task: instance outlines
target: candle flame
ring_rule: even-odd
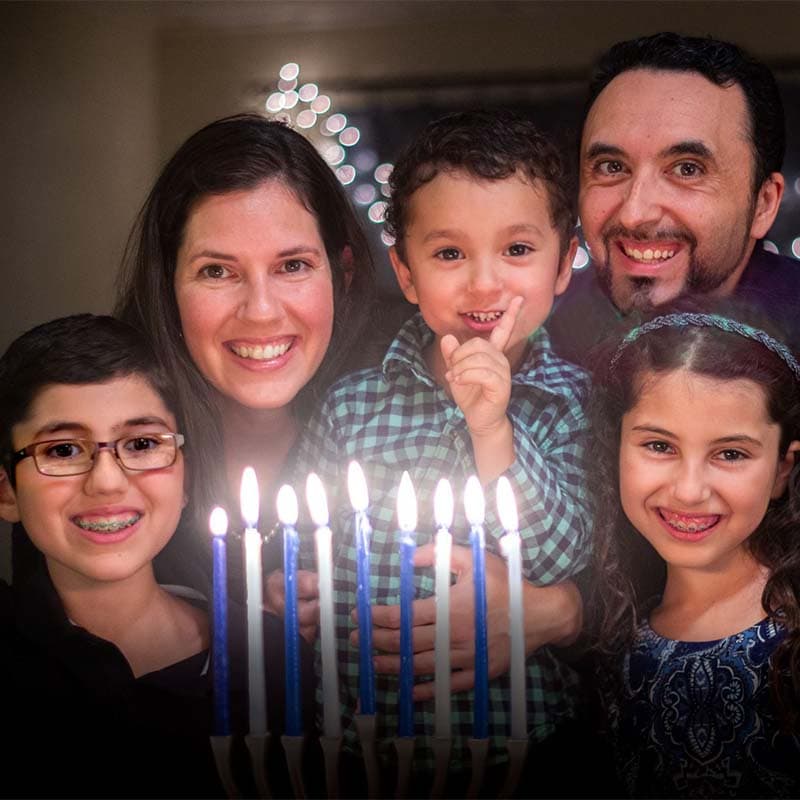
[[[243,471],[240,492],[240,497],[241,513],[247,527],[253,529],[257,527],[259,512],[259,490],[255,470],[251,467],[246,467]]]
[[[434,515],[437,528],[448,529],[452,526],[454,511],[454,500],[452,490],[450,483],[447,479],[441,478],[436,487],[434,498]]]
[[[216,505],[213,509],[210,515],[209,522],[209,528],[213,536],[223,536],[227,533],[228,523],[228,517],[224,509]]]
[[[316,473],[309,473],[306,484],[306,498],[312,520],[317,527],[324,527],[328,525],[329,517],[326,495],[323,484]]]
[[[485,517],[485,502],[482,488],[478,478],[474,475],[468,478],[465,489],[464,498],[465,510],[468,522],[472,526],[482,525]]]
[[[519,523],[518,518],[517,508],[511,484],[505,476],[501,476],[498,481],[497,486],[497,506],[498,514],[502,527],[506,532],[517,531]]]
[[[401,530],[407,533],[411,533],[415,530],[417,523],[417,506],[416,499],[412,483],[408,472],[404,471],[402,475],[399,487],[397,499],[397,507],[398,523]]]
[[[277,509],[279,520],[283,525],[292,526],[296,525],[298,518],[298,502],[296,494],[293,488],[289,484],[285,484],[280,487],[277,498]]]
[[[348,468],[348,491],[352,507],[356,511],[366,512],[368,506],[368,494],[366,482],[363,472],[359,464],[355,461],[351,461]]]

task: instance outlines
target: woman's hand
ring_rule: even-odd
[[[319,601],[318,578],[317,573],[305,570],[297,570],[297,597],[298,617],[300,634],[312,645],[315,641],[319,624]],[[264,606],[266,610],[283,618],[285,613],[285,593],[284,574],[282,570],[275,570],[266,577],[265,584],[265,597]]]

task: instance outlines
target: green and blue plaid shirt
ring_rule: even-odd
[[[452,532],[454,544],[469,545],[468,528],[461,500],[466,479],[476,471],[469,432],[462,412],[434,380],[421,355],[435,337],[418,313],[403,326],[387,352],[381,367],[359,371],[337,381],[312,421],[299,447],[296,476],[300,488],[308,472],[317,472],[326,488],[334,537],[334,584],[341,699],[346,749],[358,750],[353,718],[358,696],[358,648],[350,644],[349,635],[356,626],[350,615],[356,604],[356,553],[353,535],[353,513],[346,486],[347,466],[355,458],[363,468],[369,492],[369,517],[373,530],[371,541],[371,599],[374,604],[399,604],[399,539],[396,516],[396,495],[402,471],[409,470],[418,502],[418,545],[434,539],[433,494],[439,478],[450,479],[457,502]],[[523,363],[512,377],[512,392],[507,412],[513,426],[516,460],[505,473],[512,485],[518,507],[524,575],[540,586],[566,580],[585,567],[588,557],[588,521],[583,470],[583,456],[587,425],[582,406],[589,384],[585,371],[554,356],[543,328],[531,336]],[[552,733],[559,721],[572,716],[577,682],[575,674],[543,647],[527,660],[528,730],[539,741]],[[397,730],[398,677],[376,674],[379,747],[392,758],[391,741]],[[494,760],[502,759],[510,718],[508,674],[490,681],[489,723]],[[455,693],[452,698],[453,770],[470,765],[466,742],[471,735],[473,692]],[[495,484],[486,487],[486,549],[499,555],[498,541],[503,533],[495,508]],[[417,736],[432,736],[434,703],[416,703],[415,724]],[[417,568],[415,578],[417,599],[434,594],[434,568]],[[418,738],[415,769],[432,767],[433,756],[426,740]],[[316,570],[313,538],[305,537],[300,559],[304,568]]]

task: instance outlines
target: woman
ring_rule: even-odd
[[[178,535],[170,553],[176,555],[193,542],[202,544],[209,510],[217,502],[234,511],[242,468],[254,465],[264,500],[261,529],[269,530],[277,486],[305,420],[334,378],[354,364],[350,356],[364,353],[363,345],[374,297],[374,272],[364,235],[343,190],[332,171],[305,137],[284,125],[249,113],[217,120],[191,136],[165,165],[139,215],[127,247],[116,314],[143,331],[178,384],[198,475],[191,492],[190,540]]]

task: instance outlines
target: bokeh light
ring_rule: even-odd
[[[280,78],[286,80],[294,80],[299,76],[300,68],[298,64],[294,62],[290,62],[283,65],[279,71]]]

